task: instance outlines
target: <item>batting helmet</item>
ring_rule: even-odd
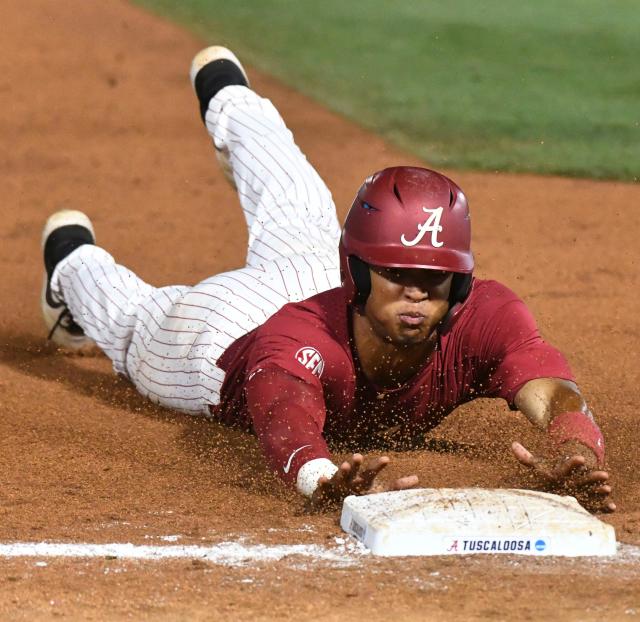
[[[450,297],[450,308],[464,300],[470,291],[474,261],[470,246],[471,231],[467,200],[461,189],[450,179],[439,173],[428,169],[413,167],[392,167],[375,173],[365,181],[359,190],[345,221],[339,248],[340,255],[342,283],[350,303],[363,304],[369,295],[371,286],[368,264],[385,267],[404,268],[420,268],[454,272]]]

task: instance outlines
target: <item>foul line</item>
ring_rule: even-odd
[[[337,546],[329,547],[314,544],[272,545],[245,545],[238,542],[224,542],[210,546],[188,545],[137,545],[130,543],[114,543],[102,544],[86,543],[30,542],[0,543],[0,558],[93,558],[153,561],[183,559],[195,559],[221,565],[240,566],[249,563],[271,562],[294,558],[304,558],[313,562],[324,562],[339,566],[350,566],[362,563],[362,556],[371,553],[359,543],[343,538],[335,538]],[[640,561],[640,546],[618,543],[618,551],[616,555],[599,559],[598,564],[606,567],[612,564],[631,564],[636,567]],[[560,558],[556,557],[552,559],[557,562]]]
[[[318,545],[243,545],[236,542],[225,542],[211,546],[185,545],[162,546],[136,545],[128,543],[93,544],[89,543],[18,542],[14,543],[0,544],[0,557],[79,558],[109,558],[145,560],[186,559],[197,559],[223,565],[239,565],[250,562],[278,561],[290,556],[308,557],[315,561],[322,561],[336,563],[342,565],[350,565],[357,562],[353,553],[344,547],[328,548]]]

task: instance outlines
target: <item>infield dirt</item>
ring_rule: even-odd
[[[224,40],[204,42],[124,2],[5,0],[0,6],[1,214],[0,365],[0,543],[49,541],[147,543],[169,534],[179,534],[181,544],[243,539],[255,543],[332,543],[341,535],[336,515],[305,515],[301,501],[266,473],[254,438],[210,423],[160,409],[143,400],[125,380],[114,375],[105,356],[67,356],[47,344],[37,305],[41,283],[40,231],[47,214],[64,206],[85,210],[95,222],[99,244],[152,284],[194,283],[216,272],[242,265],[247,237],[236,198],[219,171],[187,78],[190,59],[205,44]],[[53,560],[38,566],[33,558],[0,559],[0,619],[67,619],[372,619],[633,619],[640,614],[640,566],[637,556],[616,561],[471,558],[378,560],[363,556],[355,566],[341,567],[322,562],[271,562],[229,567],[193,561]],[[606,437],[618,512],[601,518],[615,526],[619,541],[640,545],[640,472],[638,468],[637,388],[640,383],[638,293],[640,188],[636,185],[553,178],[445,171],[456,179],[470,197],[478,275],[500,279],[521,295],[535,312],[544,335],[566,353]],[[501,403],[476,402],[456,412],[432,434],[432,450],[394,455],[389,475],[416,473],[424,486],[527,486],[527,480],[508,452],[511,440],[537,443],[536,432]],[[417,162],[249,67],[254,89],[274,100],[306,154],[332,189],[341,218],[363,178],[382,166]],[[436,451],[446,440],[451,451]]]

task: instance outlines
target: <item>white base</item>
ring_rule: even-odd
[[[345,531],[359,540],[375,554],[385,556],[495,554],[499,553],[540,556],[592,556],[613,555],[617,552],[614,528],[602,522],[582,508],[574,498],[527,490],[470,488],[472,489],[420,489],[347,497],[344,502],[340,524]]]

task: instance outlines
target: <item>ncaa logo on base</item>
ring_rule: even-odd
[[[310,346],[299,348],[295,355],[296,360],[300,363],[313,374],[318,377],[320,377],[324,369],[324,361],[320,353],[314,348]]]

